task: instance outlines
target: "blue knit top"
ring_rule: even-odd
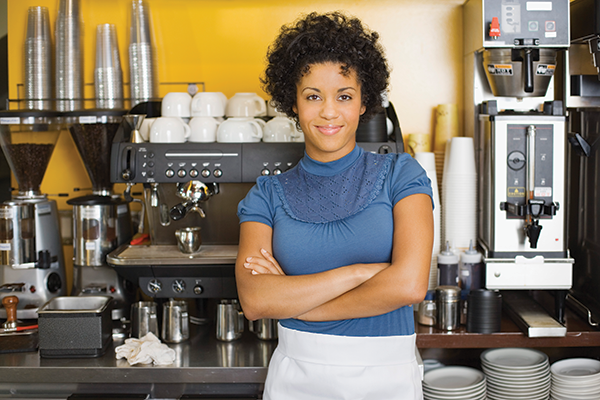
[[[312,274],[356,263],[368,263],[391,262],[394,224],[393,217],[393,207],[400,199],[413,194],[422,193],[432,196],[431,184],[423,168],[407,153],[382,155],[366,152],[357,145],[353,151],[341,159],[327,163],[316,161],[305,155],[296,167],[279,176],[259,177],[256,184],[238,206],[238,215],[240,222],[253,221],[266,224],[273,228],[273,254],[287,275]],[[293,319],[280,320],[281,324],[287,328],[316,333],[351,336],[376,336],[409,335],[414,333],[413,310],[409,305],[382,315],[365,318],[320,322],[310,322]]]

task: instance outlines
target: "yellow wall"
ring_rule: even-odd
[[[175,82],[204,82],[207,91],[220,91],[230,97],[237,92],[256,92],[267,98],[260,86],[259,77],[263,70],[266,50],[282,24],[294,21],[302,12],[343,10],[360,18],[372,29],[380,33],[392,69],[390,98],[398,112],[403,133],[433,133],[434,108],[441,103],[457,103],[462,116],[462,0],[307,0],[146,0],[151,12],[158,65],[159,97],[171,91],[186,91],[186,85],[168,84]],[[95,60],[95,34],[98,23],[116,24],[119,47],[125,82],[128,82],[128,53],[130,0],[80,0],[83,31],[84,78],[86,86],[85,98],[93,98],[93,75]],[[50,194],[69,193],[70,197],[80,196],[82,192],[73,192],[73,188],[90,188],[90,183],[71,136],[65,131],[60,136],[41,187],[42,192]],[[23,83],[23,52],[28,6],[48,6],[53,34],[59,0],[8,0],[9,80],[9,99],[23,98],[17,87]],[[49,197],[57,199],[59,209],[70,209],[65,198]],[[65,246],[65,258],[70,266],[73,249]],[[91,101],[86,103],[86,108],[94,107]],[[124,95],[130,94],[126,86]]]
[[[160,97],[168,92],[185,90],[185,85],[170,85],[171,82],[205,82],[207,91],[222,91],[229,97],[238,92],[254,91],[266,98],[260,87],[259,77],[263,69],[266,49],[282,24],[294,20],[301,12],[343,10],[359,17],[369,26],[380,33],[392,68],[391,99],[397,110],[404,133],[433,131],[433,109],[439,103],[455,103],[462,105],[462,0],[349,0],[345,1],[259,0],[148,0],[154,31],[157,54]],[[84,77],[86,86],[86,97],[93,98],[93,74],[95,55],[95,29],[99,23],[112,23],[116,25],[125,82],[129,81],[127,52],[130,0],[81,0],[81,14],[83,22]],[[58,0],[8,0],[9,59],[9,95],[12,100],[18,98],[17,85],[23,82],[23,47],[28,6],[36,5],[49,7],[52,30],[56,17]],[[60,138],[41,188],[46,193],[72,192],[73,187],[90,187],[89,182],[71,138],[65,131]],[[67,208],[63,201],[59,198],[59,208]],[[93,107],[93,102],[88,102],[87,107]]]

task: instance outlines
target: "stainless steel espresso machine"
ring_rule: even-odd
[[[239,238],[239,221],[237,217],[237,206],[261,175],[279,174],[294,166],[304,154],[304,143],[135,143],[135,133],[124,124],[117,131],[112,148],[111,181],[118,183],[143,183],[150,241],[149,245],[123,245],[108,255],[107,260],[121,275],[136,283],[145,294],[154,298],[237,299],[234,270]],[[191,254],[182,253],[177,246],[175,233],[178,229],[197,226],[201,228],[202,245],[199,252]],[[398,132],[398,142],[358,143],[368,151],[396,152],[403,139]]]
[[[37,309],[52,298],[67,294],[65,267],[56,201],[48,199],[46,194],[41,193],[40,186],[56,142],[64,126],[62,118],[59,113],[48,111],[0,111],[0,144],[18,184],[18,193],[12,196],[12,200],[0,204],[0,298],[11,295],[18,297],[17,319],[37,319]],[[0,318],[6,318],[6,311],[0,307]]]
[[[556,100],[553,87],[558,53],[565,52],[569,45],[569,0],[538,1],[518,0],[468,0],[464,6],[465,36],[465,123],[467,135],[475,138],[478,175],[478,243],[483,252],[486,269],[485,284],[488,289],[510,290],[502,295],[506,308],[528,336],[565,336],[566,329],[561,323],[564,319],[565,296],[572,285],[572,259],[569,255],[566,238],[566,202],[565,188],[566,118],[562,102]],[[556,321],[526,293],[531,290],[551,290],[555,297]]]
[[[108,295],[113,297],[112,319],[116,320],[128,316],[130,304],[135,299],[135,288],[133,284],[117,274],[115,270],[106,263],[106,256],[114,249],[130,240],[133,234],[130,210],[128,202],[118,194],[113,193],[113,185],[110,179],[110,151],[114,137],[127,110],[82,110],[68,113],[66,122],[92,183],[92,194],[71,199],[66,202],[73,207],[74,274],[72,295]]]

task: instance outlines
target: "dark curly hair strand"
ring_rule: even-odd
[[[325,14],[311,13],[291,24],[282,26],[279,35],[268,49],[267,56],[268,65],[261,81],[264,90],[271,96],[273,106],[298,122],[298,117],[293,110],[296,100],[296,85],[304,75],[308,73],[311,65],[331,62],[342,64],[342,73],[356,72],[358,81],[361,86],[362,102],[366,109],[365,113],[361,116],[361,121],[366,121],[381,110],[381,95],[388,88],[389,72],[383,49],[379,41],[379,34],[366,29],[358,18],[344,16],[340,11]]]

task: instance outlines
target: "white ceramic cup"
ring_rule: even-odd
[[[216,142],[216,136],[219,123],[215,118],[211,117],[194,117],[189,121],[189,125],[191,132],[188,140],[190,142],[205,143]]]
[[[256,142],[260,142],[263,133],[261,125],[254,119],[250,118],[229,118],[219,125],[217,132],[217,142],[227,143]]]
[[[225,115],[225,108],[227,100],[224,94],[219,92],[198,92],[193,98],[191,104],[191,113],[192,117],[221,117]]]
[[[287,117],[285,113],[278,111],[271,103],[271,101],[268,101],[267,104],[267,116],[274,117]]]
[[[285,117],[275,117],[266,123],[263,134],[262,140],[265,142],[293,142],[295,137],[299,136],[296,127],[295,121]]]
[[[233,97],[228,100],[225,112],[227,117],[249,117],[266,116],[267,111],[266,102],[259,96],[255,93],[236,93]]]
[[[149,141],[155,143],[184,143],[189,137],[191,132],[190,128],[181,118],[173,117],[160,117],[153,122],[150,130]]]
[[[139,130],[141,136],[143,140],[147,142],[149,141],[149,137],[151,126],[156,119],[157,118],[145,118],[142,123],[142,125]]]
[[[189,118],[191,115],[191,107],[192,97],[186,92],[170,92],[165,95],[162,100],[161,109],[161,115],[164,117],[174,117]]]

